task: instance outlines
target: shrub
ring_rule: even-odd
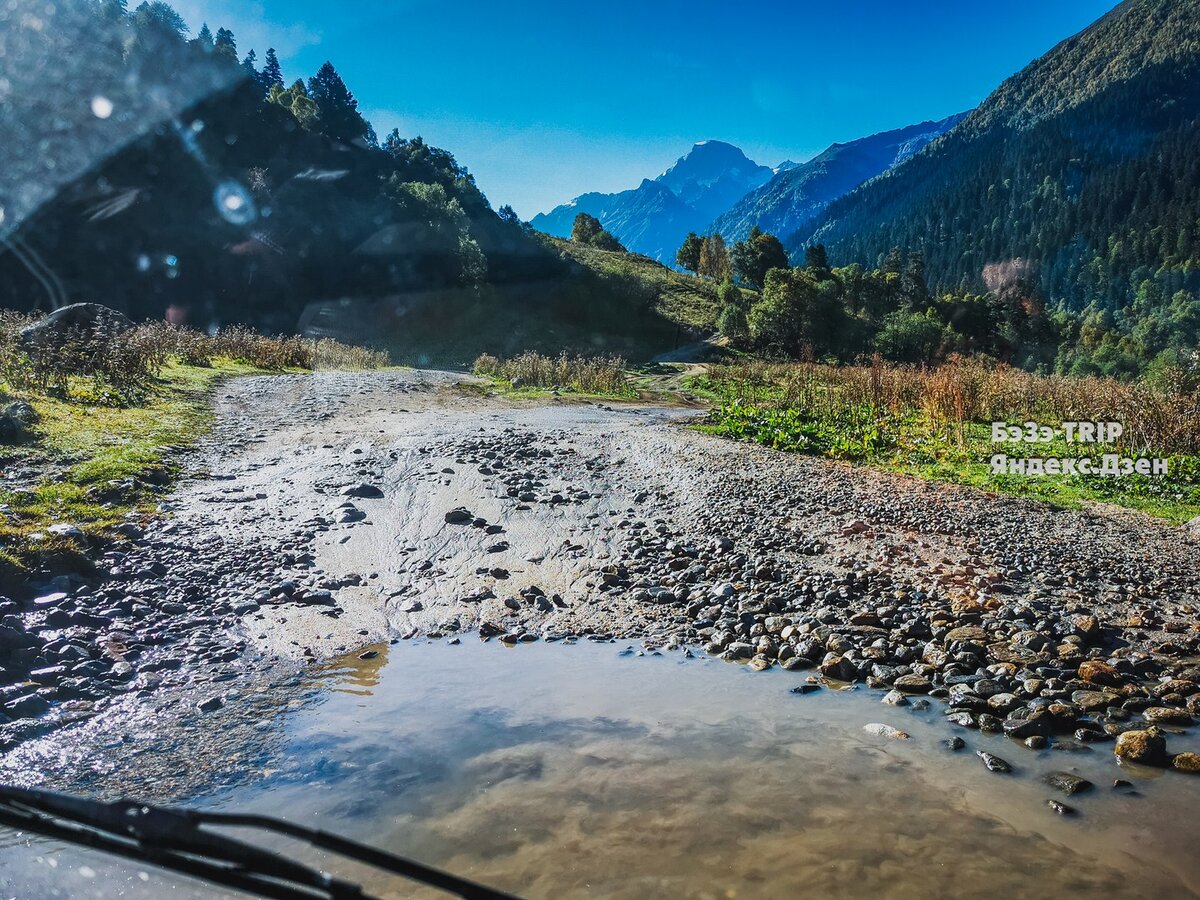
[[[486,353],[475,359],[474,370],[476,374],[506,379],[516,387],[534,387],[571,390],[588,393],[611,394],[623,394],[628,392],[624,377],[625,360],[619,356],[571,357],[564,352],[557,358],[545,356],[534,352],[527,352],[504,362]]]
[[[746,304],[741,290],[734,284],[732,280],[727,280],[722,282],[718,289],[718,297],[722,307],[734,306],[745,308]]]
[[[329,339],[312,340],[296,336],[268,337],[239,325],[211,335],[161,322],[143,324],[124,331],[97,335],[69,331],[51,343],[31,349],[20,346],[20,330],[38,320],[21,314],[0,311],[0,376],[12,387],[119,404],[139,401],[163,367],[173,358],[186,365],[207,367],[220,357],[270,371],[322,368],[355,369],[379,368],[388,364],[387,354]]]
[[[313,369],[364,370],[384,368],[391,363],[387,353],[355,345],[349,345],[324,337],[313,344],[311,350],[311,365]]]
[[[717,325],[720,332],[735,343],[743,343],[749,336],[749,328],[745,310],[738,304],[729,304],[724,307],[718,319]]]

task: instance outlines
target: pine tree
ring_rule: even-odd
[[[826,247],[822,244],[816,244],[805,249],[805,268],[809,270],[815,275],[819,273],[828,273],[829,269],[829,262]]]
[[[206,22],[204,22],[197,36],[191,43],[204,49],[211,50],[214,42],[213,36]]]
[[[144,32],[160,36],[172,37],[181,40],[186,39],[188,28],[182,17],[167,3],[160,0],[146,1],[139,5],[134,11],[132,18],[134,26]]]
[[[225,28],[219,28],[216,34],[213,44],[215,55],[233,64],[238,64],[238,56],[236,42],[231,31]]]
[[[329,137],[347,142],[363,138],[367,132],[368,125],[358,111],[357,101],[331,63],[326,61],[308,83],[308,93],[316,105],[321,124],[320,128]]]
[[[256,67],[256,53],[252,48],[243,59],[241,65],[251,80],[257,83],[260,75]]]
[[[928,303],[930,298],[925,273],[925,264],[923,254],[919,251],[910,251],[902,281],[902,287],[905,300],[912,307],[921,307]]]
[[[267,50],[263,67],[259,74],[258,79],[264,95],[268,95],[273,87],[277,86],[281,89],[285,86],[280,65],[274,47]]]

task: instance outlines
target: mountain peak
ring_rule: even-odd
[[[660,180],[682,165],[699,160],[721,160],[727,164],[729,161],[743,162],[751,167],[757,165],[745,155],[741,149],[734,145],[723,141],[711,139],[706,139],[695,142],[686,154],[678,159],[674,165],[660,176]]]
[[[706,139],[696,142],[686,154],[655,180],[691,206],[710,221],[750,191],[764,184],[772,176],[772,170],[749,159],[740,148],[719,140]]]
[[[614,194],[585,194],[532,220],[533,227],[561,236],[569,235],[575,214],[582,211],[593,215],[628,248],[664,261],[673,260],[675,251],[689,231],[700,231],[749,192],[766,183],[774,171],[751,160],[738,147],[723,141],[707,139],[698,141],[665,172],[653,179],[643,179],[637,188]]]

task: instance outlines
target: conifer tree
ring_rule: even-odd
[[[267,50],[263,67],[258,77],[264,96],[271,92],[272,87],[277,86],[282,89],[285,83],[282,75],[282,71],[274,47]]]
[[[236,43],[232,32],[225,28],[219,28],[215,36],[213,44],[214,54],[223,59],[234,64],[238,63],[238,57]]]
[[[363,138],[367,133],[368,125],[359,112],[357,101],[331,63],[326,61],[308,83],[308,94],[316,105],[320,121],[320,129],[331,138],[344,141],[351,141]]]

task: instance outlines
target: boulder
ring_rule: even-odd
[[[844,657],[830,653],[820,665],[820,672],[827,677],[837,680],[846,681],[855,681],[858,677],[858,671],[852,661]]]
[[[1118,736],[1114,750],[1115,755],[1122,760],[1127,760],[1148,765],[1163,766],[1167,765],[1166,741],[1159,729],[1152,727],[1145,730],[1133,730],[1125,732]]]
[[[38,420],[38,415],[32,406],[24,401],[15,401],[6,405],[0,413],[0,441],[12,443],[22,440],[27,436],[29,428]]]
[[[42,348],[59,347],[68,340],[85,340],[91,342],[103,342],[134,327],[133,322],[122,313],[102,305],[93,303],[77,303],[56,310],[37,322],[22,329],[19,334],[18,345],[31,354]]]
[[[1175,755],[1172,759],[1172,767],[1178,771],[1193,774],[1200,774],[1200,755],[1192,752],[1184,752]]]
[[[1081,777],[1068,772],[1057,771],[1048,774],[1042,779],[1045,783],[1067,795],[1071,795],[1085,791],[1093,787],[1093,783]]]
[[[1078,674],[1081,680],[1090,683],[1113,687],[1118,687],[1122,684],[1124,679],[1116,668],[1101,660],[1089,659],[1081,663],[1078,670]]]
[[[1190,714],[1183,710],[1169,707],[1150,707],[1142,711],[1143,717],[1149,722],[1156,724],[1166,724],[1184,726],[1191,725],[1193,720]]]
[[[1072,624],[1076,635],[1086,641],[1093,641],[1100,635],[1100,624],[1098,618],[1093,615],[1087,615],[1085,616],[1077,616],[1072,619]]]
[[[930,691],[932,687],[931,681],[925,676],[913,673],[901,676],[895,679],[893,686],[896,690],[908,693],[926,693]]]

